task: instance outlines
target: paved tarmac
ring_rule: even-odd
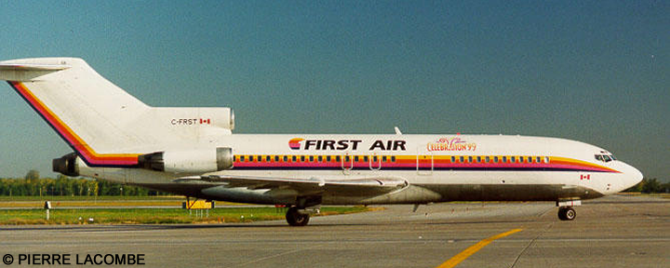
[[[569,223],[557,220],[557,209],[553,203],[451,203],[422,206],[414,214],[411,206],[387,206],[386,210],[359,214],[318,217],[313,217],[308,227],[288,227],[284,221],[262,222],[249,224],[197,225],[49,226],[0,226],[0,257],[10,253],[17,261],[18,254],[71,254],[73,267],[75,255],[98,254],[145,254],[144,261],[147,267],[422,267],[436,267],[484,239],[515,229],[521,231],[493,241],[462,261],[458,267],[670,267],[670,199],[621,196],[612,196],[590,201],[577,208],[577,219]]]

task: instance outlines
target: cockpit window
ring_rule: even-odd
[[[616,159],[613,155],[609,154],[596,154],[595,157],[596,160],[604,162],[608,162],[616,160]]]

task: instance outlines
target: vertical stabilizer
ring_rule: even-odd
[[[205,135],[214,135],[229,134],[233,124],[230,108],[151,108],[101,76],[82,59],[74,58],[36,58],[6,61],[0,62],[0,79],[7,81],[28,103],[78,154],[90,166],[126,166],[137,165],[138,155],[152,151],[156,144],[178,141],[182,144],[195,144]]]

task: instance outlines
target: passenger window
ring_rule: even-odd
[[[254,157],[255,156],[251,155],[249,157],[249,162],[253,162],[254,161]]]
[[[451,162],[454,163],[456,162],[455,157],[456,156],[452,156],[451,158]]]
[[[471,163],[473,163],[473,157],[471,156],[468,157],[468,162]]]
[[[318,156],[318,162],[323,162],[323,156]]]
[[[240,156],[240,162],[244,162],[245,160],[245,156]]]
[[[515,156],[511,156],[510,159],[510,160],[512,163],[516,162],[516,157]]]
[[[373,162],[380,162],[378,160],[380,159],[376,156],[373,156]]]
[[[279,162],[279,156],[275,156],[274,159],[275,162]]]
[[[545,163],[549,163],[550,160],[549,157],[544,157],[544,161]]]
[[[345,156],[345,162],[350,162],[350,158],[351,160],[350,156]]]
[[[459,162],[462,163],[464,162],[464,157],[462,156],[459,157]]]
[[[305,162],[306,157],[304,155],[300,157],[300,161],[303,162]]]
[[[494,163],[498,163],[499,161],[499,160],[498,156],[494,156],[493,160],[494,158]]]
[[[327,156],[326,159],[327,162],[331,162],[332,159],[331,156]]]
[[[505,163],[507,163],[507,157],[505,156],[502,157],[502,162]]]
[[[314,156],[309,156],[309,160],[310,162],[314,162]]]
[[[271,160],[271,156],[266,156],[266,162],[270,162]]]
[[[536,163],[541,163],[541,157],[537,156],[539,157],[536,157]]]
[[[359,156],[354,156],[354,162],[358,162],[359,160]]]
[[[337,162],[340,162],[341,158],[340,156],[336,156],[335,159]]]
[[[364,162],[368,162],[369,158],[368,156],[364,156],[363,159]]]
[[[297,156],[292,156],[292,162],[297,162]]]
[[[482,156],[477,156],[476,159],[477,159],[477,163],[481,163],[482,158],[480,157]]]
[[[282,157],[283,161],[284,162],[288,162],[288,156],[284,156]]]
[[[382,162],[387,162],[388,161],[388,157],[387,156],[383,156],[382,158]]]
[[[488,163],[490,162],[490,156],[486,156],[485,158],[485,162]]]
[[[396,162],[396,157],[394,156],[392,156],[391,159],[392,162]]]

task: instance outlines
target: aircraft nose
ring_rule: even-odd
[[[643,174],[637,169],[630,165],[624,163],[625,168],[624,170],[625,178],[623,182],[624,186],[624,190],[625,189],[629,188],[639,183],[643,178]]]

